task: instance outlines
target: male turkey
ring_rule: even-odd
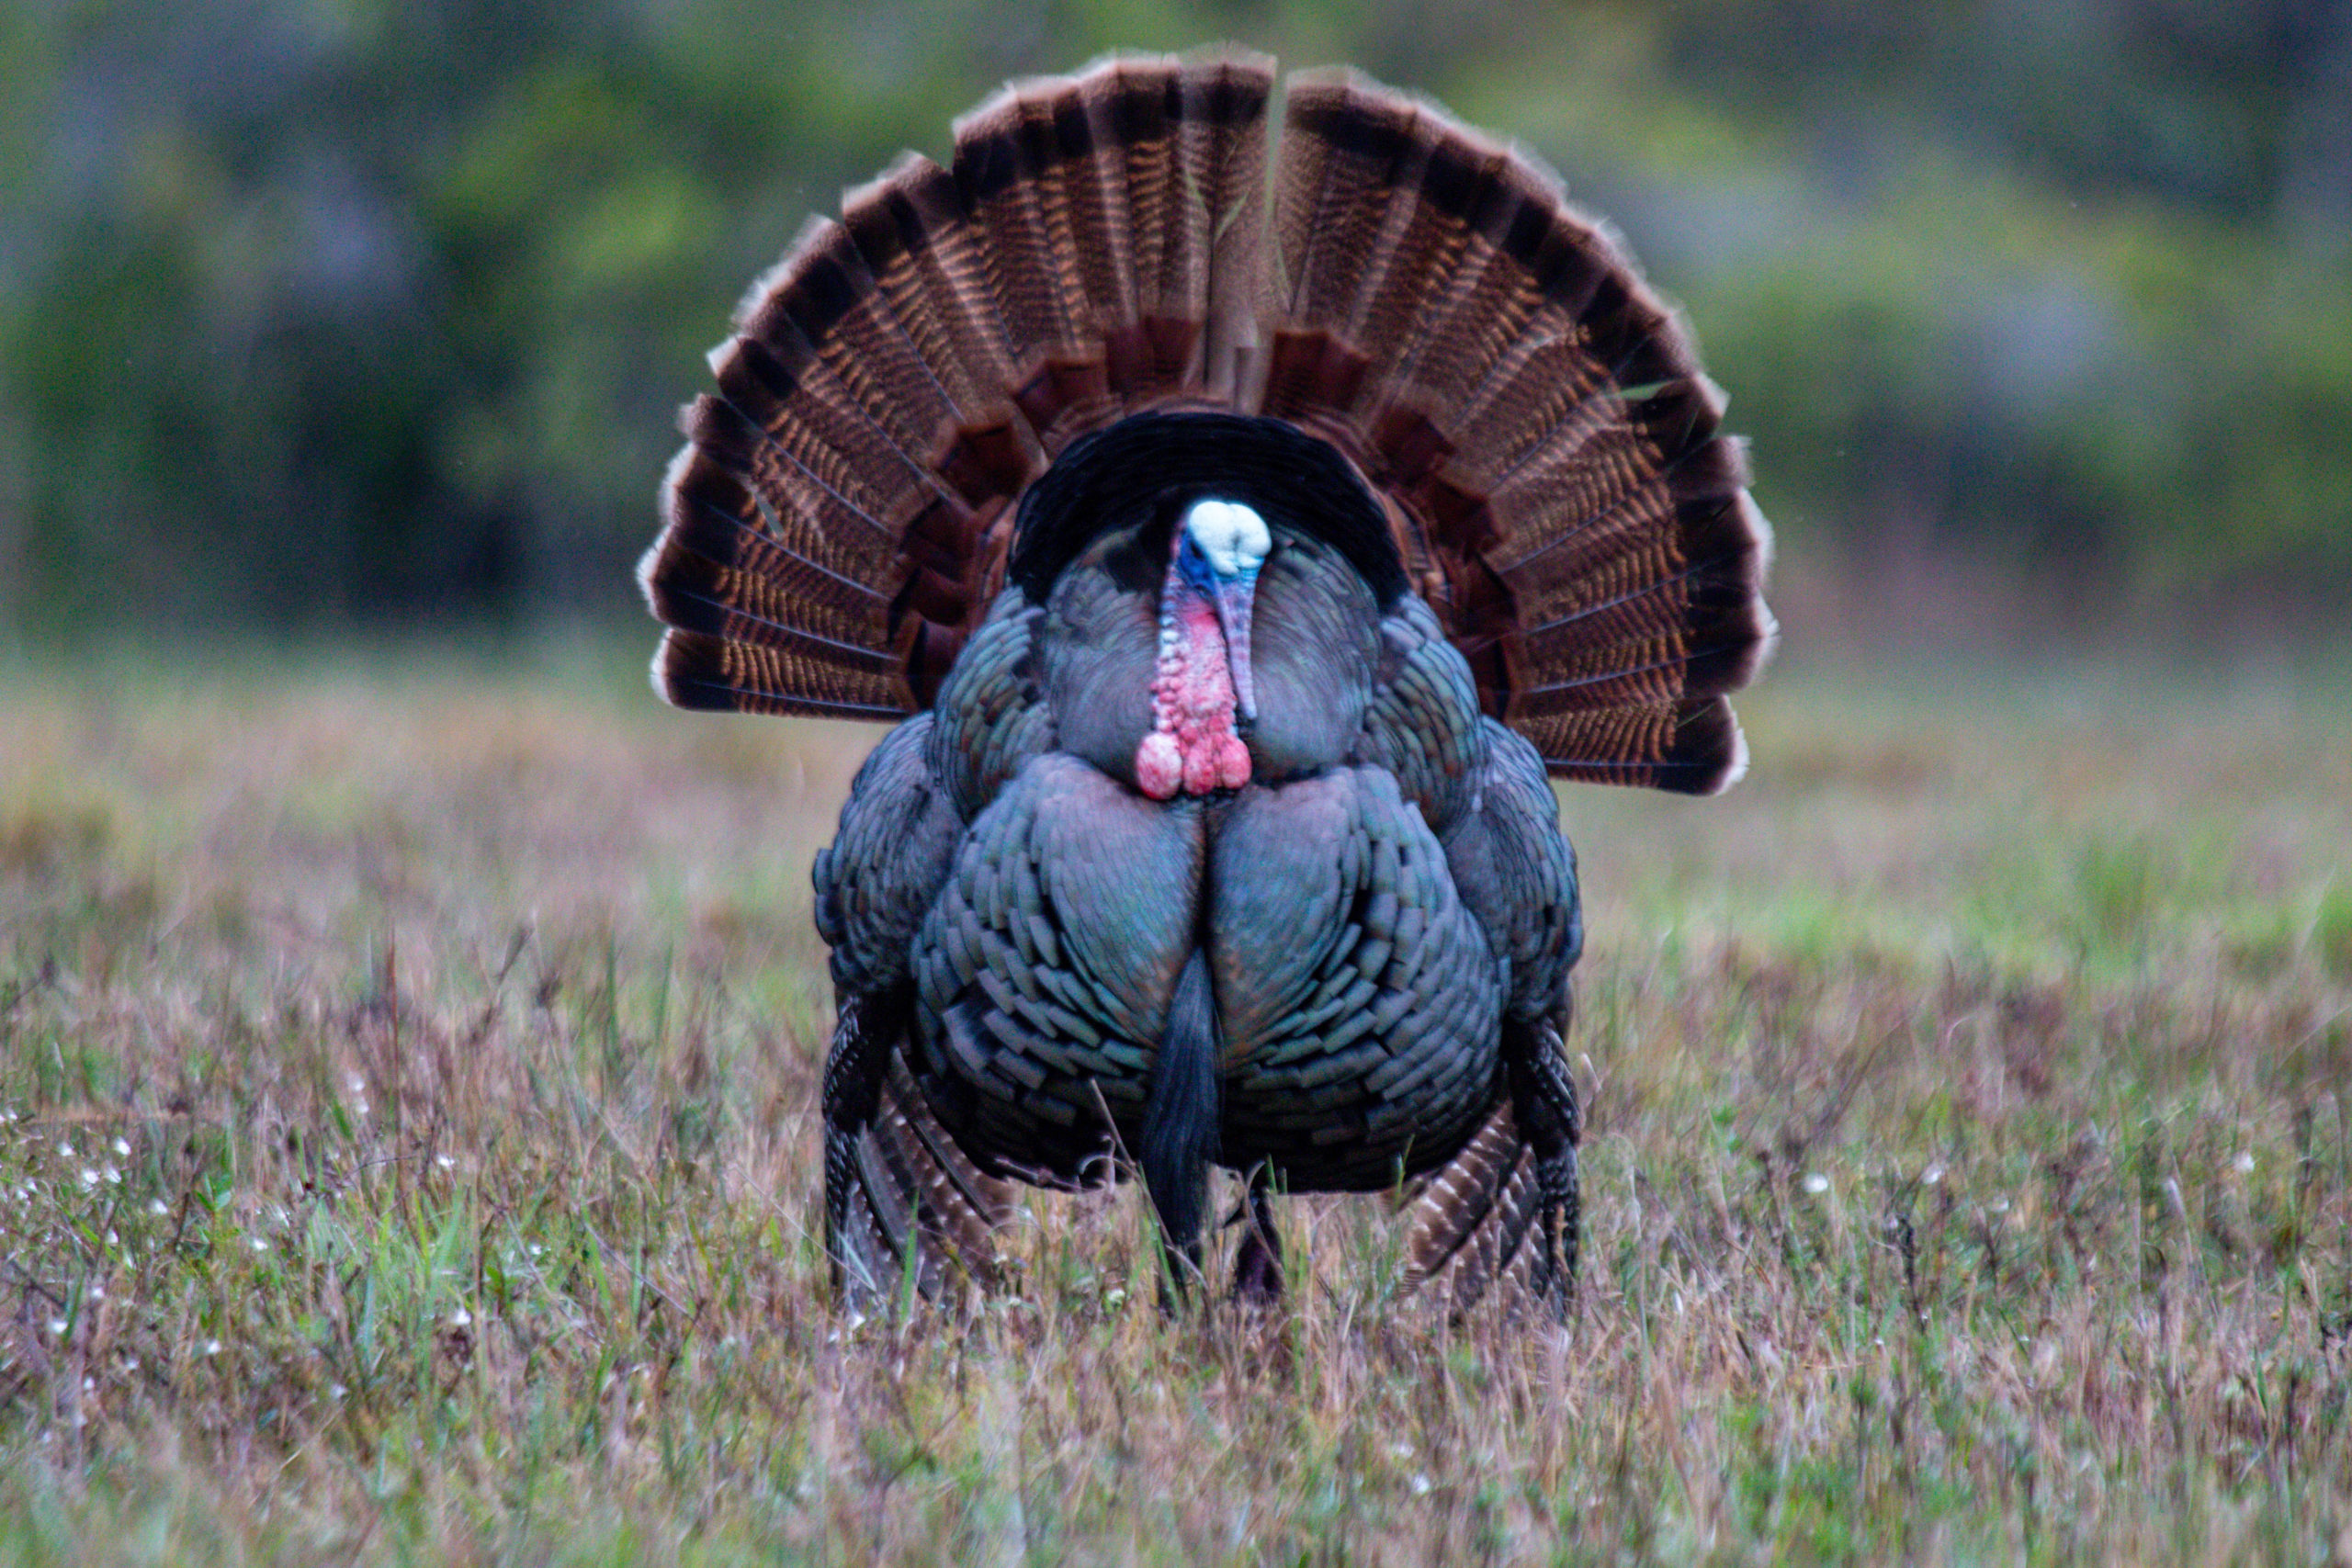
[[[1188,60],[1125,58],[1008,89],[957,125],[951,167],[910,154],[805,234],[749,298],[666,481],[666,526],[640,572],[664,636],[654,683],[683,707],[899,719],[860,771],[814,883],[839,1008],[823,1090],[828,1250],[851,1294],[994,1269],[1011,1179],[1068,1187],[1139,1168],[1180,1276],[1198,1266],[1213,1166],[1248,1176],[1235,1288],[1261,1295],[1282,1288],[1270,1192],[1414,1188],[1407,1268],[1467,1301],[1506,1271],[1559,1305],[1575,1272],[1578,1112],[1560,1047],[1581,935],[1574,863],[1546,774],[1711,794],[1739,777],[1746,754],[1724,695],[1751,678],[1774,637],[1760,594],[1769,536],[1686,334],[1608,235],[1529,156],[1350,73],[1295,73],[1269,166],[1270,61],[1228,51]]]

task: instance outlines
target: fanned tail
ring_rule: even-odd
[[[745,300],[736,336],[713,355],[718,388],[685,412],[688,440],[664,487],[665,529],[640,570],[656,615],[673,627],[655,663],[657,687],[684,706],[888,718],[924,706],[1003,580],[1017,502],[1075,438],[1154,407],[1221,408],[1288,421],[1341,450],[1385,502],[1408,572],[1476,671],[1483,705],[1532,739],[1555,774],[1705,794],[1738,777],[1746,754],[1724,695],[1752,678],[1776,637],[1760,595],[1770,533],[1747,493],[1744,457],[1683,329],[1601,224],[1566,203],[1556,180],[1526,152],[1457,124],[1438,108],[1343,71],[1296,73],[1268,191],[1269,61],[1233,51],[1197,58],[1113,58],[1072,77],[1014,84],[959,122],[950,167],[910,153],[810,229]]]
[[[1746,757],[1724,695],[1754,676],[1776,637],[1759,593],[1770,550],[1769,529],[1747,496],[1740,444],[1719,431],[1723,396],[1702,373],[1687,333],[1600,224],[1566,204],[1556,180],[1525,153],[1458,125],[1436,108],[1340,71],[1294,75],[1275,191],[1274,246],[1293,270],[1275,288],[1284,313],[1273,329],[1262,407],[1338,444],[1394,503],[1407,567],[1473,666],[1486,709],[1529,736],[1555,774],[1707,794],[1736,779]]]
[[[654,663],[656,688],[680,706],[887,718],[925,706],[1001,581],[1016,499],[1068,441],[1128,413],[1179,399],[1227,401],[1253,323],[1270,62],[1228,52],[1195,61],[1111,60],[1077,77],[1015,84],[958,123],[952,168],[912,154],[844,199],[842,219],[816,220],[739,311],[737,335],[712,356],[718,388],[685,411],[684,449],[663,485],[665,528],[639,569],[654,614],[672,627]]]

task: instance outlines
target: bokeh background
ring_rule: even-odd
[[[785,250],[803,219],[908,145],[944,156],[949,120],[1008,75],[1070,69],[1102,51],[1241,39],[1298,64],[1346,60],[1529,142],[1623,231],[1657,281],[1684,303],[1755,452],[1758,496],[1781,530],[1783,615],[1803,649],[1978,639],[2007,647],[2304,648],[2340,639],[2352,545],[2352,12],[2344,0],[1680,0],[1637,6],[1415,0],[1241,2],[544,0],[19,0],[0,11],[0,637],[31,649],[101,642],[332,638],[352,631],[624,626],[673,423],[744,284]]]

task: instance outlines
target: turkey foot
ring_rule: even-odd
[[[1244,1223],[1246,1227],[1234,1261],[1232,1292],[1234,1299],[1251,1305],[1269,1306],[1280,1301],[1283,1292],[1281,1240],[1272,1217],[1269,1185],[1262,1168],[1251,1177],[1248,1196],[1227,1224]]]

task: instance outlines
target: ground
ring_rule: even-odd
[[[1453,1325],[1398,1291],[1396,1227],[1382,1200],[1291,1201],[1284,1221],[1311,1264],[1278,1311],[1159,1314],[1142,1208],[1131,1195],[1035,1202],[1014,1292],[965,1306],[846,1322],[827,1303],[815,1108],[831,1004],[808,914],[807,865],[874,730],[677,715],[658,708],[619,642],[457,653],[403,648],[7,665],[0,686],[0,1562],[1517,1561],[2352,1561],[2352,680],[1887,662],[1779,671],[1745,705],[1757,772],[1718,802],[1564,788],[1591,931],[1570,1050],[1587,1102],[1585,1287],[1570,1326],[1492,1310]]]

